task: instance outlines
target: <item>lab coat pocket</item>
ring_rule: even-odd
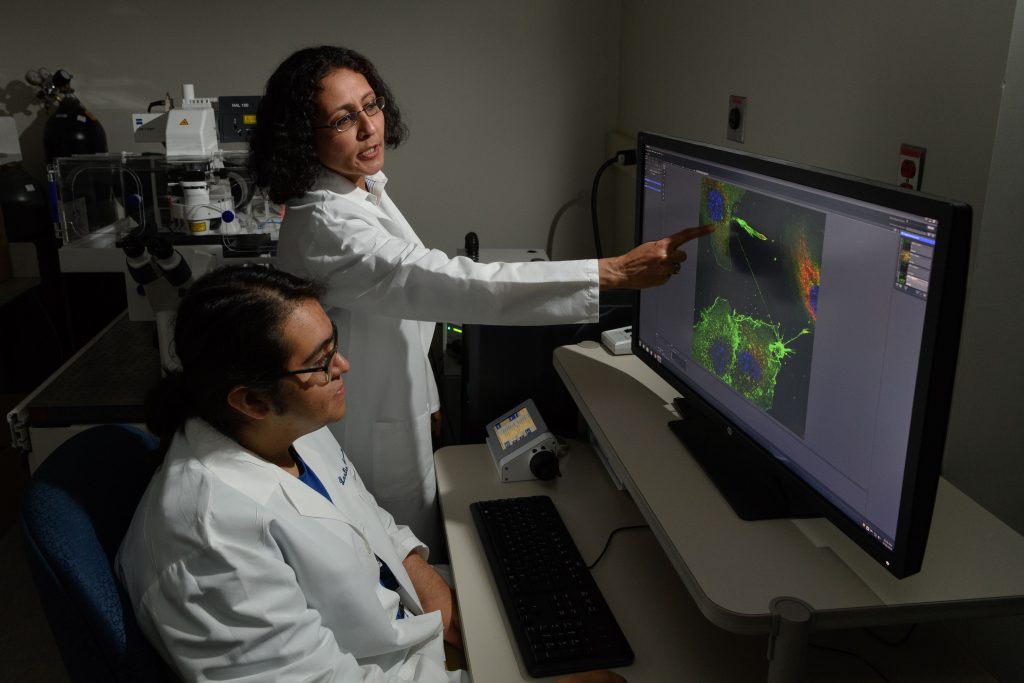
[[[433,467],[430,425],[430,412],[426,411],[412,420],[406,421],[383,421],[375,423],[373,439],[373,479],[377,501],[394,501],[421,500],[424,496],[424,482],[433,479]]]

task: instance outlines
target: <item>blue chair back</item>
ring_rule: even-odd
[[[45,613],[71,681],[163,681],[176,679],[138,627],[130,601],[113,572],[113,561],[137,505],[160,460],[157,438],[145,432],[126,425],[100,425],[76,434],[55,450],[33,474],[19,521],[32,573]]]

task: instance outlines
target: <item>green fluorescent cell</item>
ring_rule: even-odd
[[[726,271],[731,271],[732,265],[729,246],[732,222],[735,218],[733,214],[734,209],[745,194],[745,190],[736,186],[704,177],[701,182],[700,221],[702,225],[715,224],[716,230],[710,236],[712,252],[718,265]]]
[[[796,352],[788,346],[796,339],[811,332],[806,328],[790,339],[784,341],[780,335],[779,325],[738,313],[725,298],[717,297],[712,305],[700,311],[700,320],[694,327],[692,350],[695,360],[761,409],[768,410],[773,407],[777,375],[787,357]]]
[[[757,231],[744,220],[739,218],[733,217],[733,221],[745,230],[749,235],[765,242],[768,238],[763,234]]]

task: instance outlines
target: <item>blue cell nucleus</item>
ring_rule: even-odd
[[[755,356],[749,350],[742,350],[737,355],[737,364],[740,370],[749,376],[755,382],[760,382],[762,375],[762,370],[760,364]]]
[[[720,191],[711,189],[708,193],[707,205],[708,203],[708,212],[713,221],[718,222],[724,218],[725,210],[725,201]]]
[[[709,350],[710,359],[713,366],[713,370],[720,376],[725,374],[728,366],[729,358],[729,348],[725,341],[720,339],[715,341],[711,346]]]

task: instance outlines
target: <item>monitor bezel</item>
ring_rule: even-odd
[[[966,292],[971,238],[971,208],[963,203],[833,171],[723,147],[641,131],[638,135],[635,210],[635,243],[641,243],[643,227],[645,149],[648,144],[672,152],[914,214],[938,219],[938,225],[924,323],[896,532],[892,550],[887,549],[846,514],[777,459],[742,428],[703,398],[702,391],[663,366],[640,346],[642,293],[637,291],[632,334],[632,352],[708,418],[716,421],[722,435],[738,432],[756,445],[769,467],[775,467],[782,477],[797,479],[818,511],[898,579],[920,571],[936,497],[949,416]]]

